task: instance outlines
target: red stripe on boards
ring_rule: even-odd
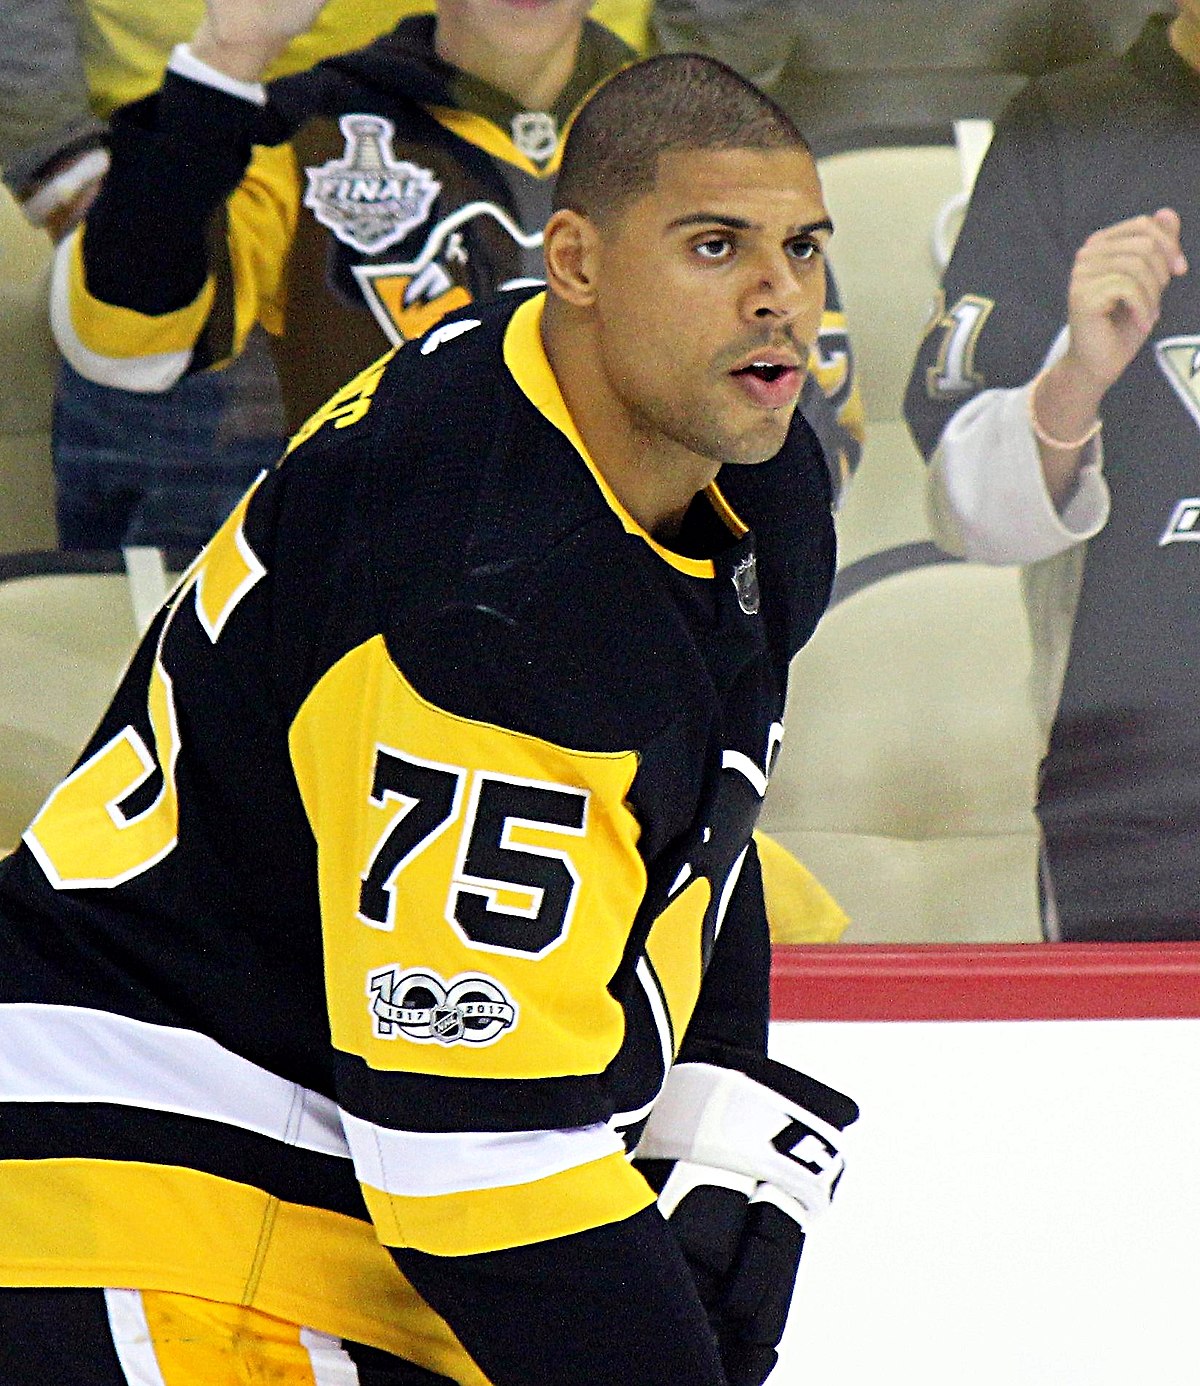
[[[1200,1017],[1200,944],[1033,944],[1019,945],[776,945],[772,973],[772,1020],[876,1021],[1001,1020]]]

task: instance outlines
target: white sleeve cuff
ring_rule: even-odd
[[[846,1164],[840,1150],[844,1134],[794,1101],[738,1071],[701,1063],[686,1062],[673,1066],[635,1152],[639,1158],[680,1160],[771,1184],[799,1203],[810,1217],[826,1210]]]
[[[937,542],[969,559],[996,564],[1027,563],[1054,556],[1096,535],[1108,520],[1110,495],[1102,473],[1102,448],[1099,435],[1089,444],[1076,487],[1061,510],[1056,508],[1044,481],[1039,451],[1028,419],[1031,383],[1014,389],[984,391],[962,407],[950,420],[931,459],[929,479],[930,516]]]
[[[260,106],[266,106],[265,88],[261,82],[248,82],[233,77],[216,69],[196,58],[187,43],[180,43],[173,49],[168,65],[168,70],[194,81],[223,91],[231,95]]]
[[[25,216],[35,226],[43,226],[51,213],[70,202],[85,186],[103,177],[109,167],[110,157],[106,148],[92,148],[38,186],[37,190],[20,205]]]

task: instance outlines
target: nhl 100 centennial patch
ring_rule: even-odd
[[[462,973],[445,982],[436,972],[421,968],[404,969],[394,964],[372,970],[367,977],[367,992],[374,1036],[384,1040],[406,1039],[416,1043],[490,1045],[517,1024],[518,1008],[496,980],[480,974]]]

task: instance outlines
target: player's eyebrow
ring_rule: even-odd
[[[699,211],[676,218],[668,224],[668,229],[678,229],[696,225],[717,226],[735,230],[752,230],[756,224],[747,219],[724,214]],[[790,234],[797,235],[809,235],[822,230],[833,233],[834,227],[830,218],[825,218],[796,227]]]

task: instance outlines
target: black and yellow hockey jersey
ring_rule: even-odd
[[[811,633],[829,595],[834,556],[828,477],[816,438],[798,413],[784,451],[763,466],[728,469],[692,503],[676,550],[655,543],[611,494],[572,424],[540,343],[541,295],[515,294],[446,322],[358,376],[301,430],[287,458],[252,489],[158,614],[90,744],[0,870],[0,1284],[130,1284],[244,1304],[449,1370],[454,1338],[433,1314],[405,1328],[415,1299],[385,1247],[462,1258],[565,1237],[636,1215],[654,1196],[626,1157],[676,1053],[765,1052],[770,950],[752,830],[780,742],[788,661]]]
[[[542,274],[541,245],[564,135],[577,108],[598,82],[633,58],[633,52],[600,24],[586,23],[574,73],[549,111],[528,111],[508,95],[437,58],[432,16],[415,16],[367,47],[269,84],[265,108],[169,70],[160,93],[117,112],[112,122],[112,167],[81,236],[62,251],[55,280],[53,318],[58,341],[76,370],[111,387],[163,390],[185,372],[222,362],[237,353],[256,321],[274,333],[286,408],[293,429],[386,347],[421,335],[451,310]],[[827,307],[801,406],[822,440],[838,488],[857,466],[864,431],[845,319],[830,275]]]

